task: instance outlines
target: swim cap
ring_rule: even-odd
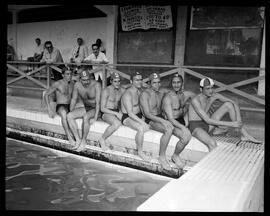
[[[142,77],[141,73],[136,71],[137,72],[133,72],[130,76],[130,80],[133,80],[133,76],[134,77],[138,75],[141,75]]]
[[[85,77],[89,77],[90,79],[90,76],[88,72],[89,71],[82,71],[80,74],[80,78]]]
[[[172,82],[172,81],[175,77],[179,77],[183,83],[183,77],[178,73],[176,73],[172,75],[171,80],[171,84]]]
[[[151,75],[150,73],[149,80],[152,81],[154,79],[159,78],[160,80],[160,75],[156,73],[152,73]]]
[[[111,76],[111,80],[118,78],[120,79],[120,75],[116,72],[114,72],[109,76]]]
[[[200,83],[200,87],[202,87],[202,88],[206,86],[210,86],[208,85],[212,86],[210,87],[214,86],[214,82],[211,78],[208,77],[201,79]]]

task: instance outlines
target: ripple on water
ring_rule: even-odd
[[[87,198],[89,201],[94,202],[100,202],[104,197],[105,199],[105,191],[99,194],[89,195],[88,194]]]
[[[11,208],[16,210],[16,205],[24,203],[24,207],[28,209],[38,209],[45,205],[47,210],[52,210],[56,209],[63,210],[133,210],[167,182],[157,178],[153,178],[133,170],[118,167],[106,166],[104,164],[94,161],[90,161],[85,160],[82,162],[78,159],[72,156],[60,157],[50,150],[31,145],[21,145],[14,148],[10,145],[6,145],[11,147],[7,151],[6,176],[6,191],[8,198],[6,201],[7,208]],[[29,202],[22,201],[27,199]],[[36,199],[37,195],[40,199]]]

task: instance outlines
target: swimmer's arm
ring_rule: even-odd
[[[162,102],[162,106],[163,110],[165,113],[167,117],[168,121],[170,121],[174,127],[180,128],[185,127],[185,126],[181,124],[177,121],[175,120],[173,116],[172,103],[171,99],[169,95],[165,95],[165,96]]]
[[[237,120],[240,122],[242,122],[241,118],[240,109],[240,108],[237,102],[234,101],[218,93],[215,93],[215,97],[221,101],[222,102],[228,102],[232,103],[232,106],[233,104],[235,110],[237,114],[236,115]]]
[[[96,102],[96,108],[95,113],[94,120],[97,120],[99,112],[100,112],[100,106],[101,90],[101,84],[97,82],[96,87],[96,94],[95,98]]]
[[[116,115],[117,112],[111,110],[107,108],[106,109],[106,104],[108,100],[109,96],[109,92],[107,91],[111,90],[106,88],[102,90],[101,95],[101,101],[100,105],[101,104],[100,108],[103,113],[112,114],[112,115]]]
[[[134,120],[143,124],[145,124],[145,122],[136,115],[134,114],[132,110],[133,106],[132,101],[132,96],[129,92],[128,94],[124,94],[122,98],[122,101],[125,108],[129,117]]]
[[[231,102],[233,105],[238,107],[238,104],[234,101],[218,93],[215,93],[214,96],[215,98],[220,100],[222,102]]]
[[[78,95],[77,82],[74,86],[71,99],[70,107],[70,111],[73,111],[75,107],[78,97]]]
[[[184,91],[185,99],[185,101],[191,101],[191,100],[196,94],[190,91]]]
[[[150,103],[149,105],[150,98],[149,94],[146,92],[142,92],[139,99],[140,99],[140,104],[142,109],[145,116],[145,117],[150,118],[148,119],[161,123],[165,122],[163,121],[165,120],[152,114],[151,113],[149,107],[150,109]]]
[[[193,107],[195,111],[200,117],[202,119],[208,124],[210,125],[221,126],[229,126],[229,127],[233,125],[233,122],[224,121],[220,121],[216,120],[210,118],[207,114],[202,108],[199,102],[195,99],[193,99],[191,103],[191,104]]]
[[[185,102],[183,109],[183,115],[186,115],[188,111],[192,98],[195,97],[196,94],[192,92],[188,91],[184,91],[185,99],[184,104]]]

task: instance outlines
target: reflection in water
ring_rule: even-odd
[[[168,182],[170,180],[134,170],[119,167],[93,160],[83,160],[73,155],[13,140],[7,139],[6,158],[6,208],[9,210],[83,210],[106,211],[125,211],[136,210],[136,208]]]

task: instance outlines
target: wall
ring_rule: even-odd
[[[47,40],[51,40],[54,46],[60,49],[61,53],[65,62],[68,60],[72,48],[76,43],[76,39],[81,36],[85,41],[85,43],[91,51],[91,45],[98,37],[102,40],[107,51],[107,57],[111,64],[113,61],[113,50],[107,49],[107,44],[113,43],[113,37],[107,37],[107,35],[113,33],[114,29],[107,27],[107,18],[105,17],[103,18],[93,18],[70,20],[61,21],[39,22],[31,23],[17,24],[17,48],[18,46],[17,54],[19,59],[25,59],[28,57],[33,55],[33,50],[35,46],[35,42],[34,41],[37,37],[41,38],[43,44]],[[14,46],[15,42],[15,38],[13,38],[12,29],[12,25],[8,25],[7,34],[8,32],[7,38],[9,43]]]

